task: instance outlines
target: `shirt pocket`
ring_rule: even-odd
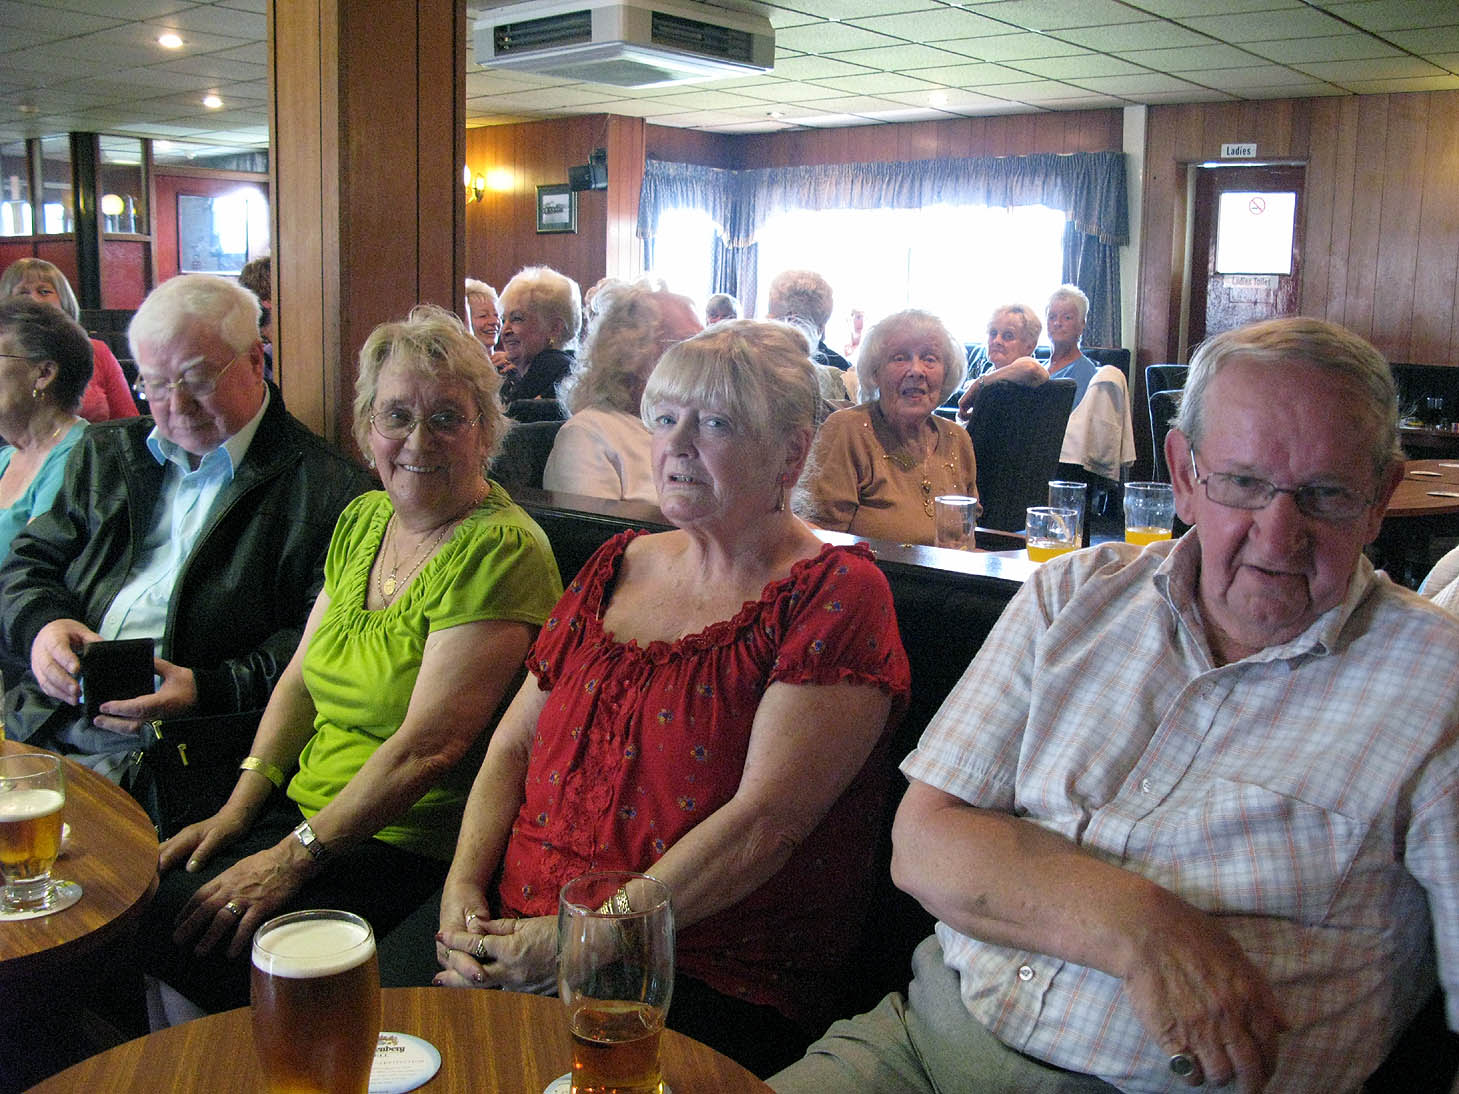
[[[1328,806],[1259,784],[1216,778],[1201,796],[1163,813],[1154,830],[1151,861],[1161,873],[1157,880],[1199,907],[1212,912],[1277,917],[1302,924],[1321,924],[1329,913],[1366,840],[1370,821],[1345,815]]]

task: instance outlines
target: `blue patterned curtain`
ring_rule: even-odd
[[[734,257],[720,266],[737,270],[737,296],[749,303],[744,271],[760,229],[771,216],[789,210],[911,208],[942,204],[1006,207],[1037,204],[1063,211],[1068,219],[1064,252],[1064,278],[1079,285],[1090,298],[1095,327],[1085,336],[1087,344],[1120,345],[1118,246],[1128,241],[1128,215],[1123,152],[1056,154],[734,170],[655,160],[647,161],[637,224],[648,266],[652,266],[652,242],[661,212],[677,208],[701,209],[713,219],[724,248]]]

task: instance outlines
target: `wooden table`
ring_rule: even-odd
[[[1416,589],[1431,566],[1431,543],[1435,537],[1459,535],[1459,498],[1432,495],[1434,491],[1459,493],[1459,460],[1406,460],[1404,467],[1405,473],[1388,506],[1378,538],[1368,550],[1375,566],[1385,569],[1395,581]]]
[[[442,1068],[421,1090],[438,1094],[539,1094],[549,1082],[570,1070],[571,1045],[562,1005],[554,998],[500,991],[442,988],[407,988],[382,991],[383,1030],[413,1034],[430,1042],[441,1052]],[[139,1038],[78,1064],[35,1087],[33,1094],[68,1094],[80,1090],[151,1094],[162,1089],[175,1094],[214,1094],[219,1091],[261,1091],[261,1077],[253,1050],[249,1010],[240,1007]],[[668,1030],[661,1041],[664,1078],[680,1094],[766,1092],[770,1089],[735,1062],[692,1039]]]
[[[109,780],[68,759],[63,764],[66,783],[65,821],[70,827],[69,842],[52,873],[57,879],[78,881],[84,894],[72,907],[40,918],[0,922],[0,985],[9,988],[14,982],[32,978],[43,981],[53,978],[92,951],[130,930],[156,890],[158,841],[151,821],[131,796]],[[19,742],[2,741],[0,751],[12,753],[45,751]]]

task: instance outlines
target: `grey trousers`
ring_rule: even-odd
[[[913,979],[906,998],[896,993],[887,996],[869,1013],[834,1023],[823,1037],[811,1045],[804,1058],[767,1080],[777,1094],[825,1094],[854,1091],[858,1094],[1108,1094],[1116,1089],[1098,1078],[1062,1071],[1020,1054],[1004,1045],[968,1013],[960,997],[958,974],[946,966],[935,934],[919,945],[913,956]]]

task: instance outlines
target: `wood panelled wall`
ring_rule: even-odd
[[[1143,234],[1137,338],[1139,365],[1176,360],[1184,253],[1187,164],[1218,160],[1222,142],[1256,141],[1260,158],[1303,162],[1307,167],[1301,313],[1329,318],[1370,339],[1390,360],[1459,365],[1459,326],[1453,318],[1459,306],[1459,92],[1448,91],[1241,103],[1150,107],[1148,118],[1143,204]]]
[[[641,271],[641,246],[635,234],[639,193],[645,157],[731,168],[909,160],[949,157],[1118,150],[1121,146],[1121,111],[1103,110],[746,135],[715,134],[645,124],[639,119],[599,115],[467,130],[467,163],[475,175],[503,167],[512,173],[511,189],[487,192],[482,202],[467,205],[467,272],[499,288],[524,265],[547,264],[575,278],[584,289],[603,276],[632,276]],[[578,233],[538,235],[535,230],[535,186],[567,182],[567,167],[586,163],[592,148],[608,149],[609,190],[578,194]]]

